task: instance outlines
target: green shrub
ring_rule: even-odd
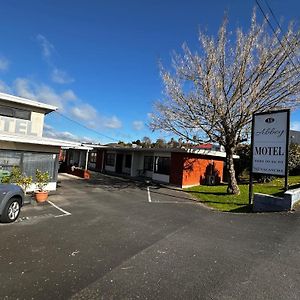
[[[32,183],[32,177],[30,176],[28,177],[23,174],[18,166],[14,166],[11,171],[9,176],[6,176],[2,178],[2,183],[13,184],[15,184],[21,187],[24,190],[25,194],[28,188]]]
[[[43,172],[38,169],[37,169],[35,174],[36,178],[36,184],[38,188],[39,191],[44,191],[45,187],[46,187],[50,180],[50,177],[48,172]]]

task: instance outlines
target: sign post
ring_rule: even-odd
[[[279,176],[285,176],[285,189],[288,190],[288,160],[289,144],[290,110],[286,109],[287,110],[280,110],[261,113],[253,114],[252,124],[251,147],[251,164],[249,190],[249,204],[252,204],[253,184],[253,174],[259,174]]]

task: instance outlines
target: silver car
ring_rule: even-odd
[[[24,202],[24,193],[21,187],[11,184],[0,184],[0,221],[6,223],[13,222],[17,219],[19,215]]]

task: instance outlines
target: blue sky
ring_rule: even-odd
[[[182,1],[162,0],[147,0],[74,1],[1,0],[0,90],[25,97],[32,98],[58,106],[61,113],[101,133],[108,137],[101,136],[83,128],[55,113],[47,115],[45,132],[52,137],[99,141],[105,143],[120,140],[130,141],[148,136],[154,140],[159,137],[170,139],[171,135],[160,132],[153,133],[145,126],[154,101],[162,97],[162,85],[159,75],[158,61],[161,60],[167,67],[170,63],[170,55],[173,50],[179,51],[182,43],[186,41],[192,49],[196,49],[198,28],[205,29],[212,35],[216,33],[224,15],[224,10],[228,12],[231,29],[241,26],[247,29],[255,1],[226,0],[210,1],[188,0]],[[300,15],[300,3],[296,0],[268,0],[278,18],[283,18],[283,26],[292,19],[299,23]],[[292,126],[300,130],[300,115],[297,111],[292,113]],[[258,10],[257,15],[262,18]]]

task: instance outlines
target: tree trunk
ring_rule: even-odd
[[[226,167],[228,179],[228,183],[227,192],[229,194],[234,194],[238,195],[240,194],[240,190],[238,186],[235,174],[234,162],[233,157],[233,147],[229,148],[226,148]]]

